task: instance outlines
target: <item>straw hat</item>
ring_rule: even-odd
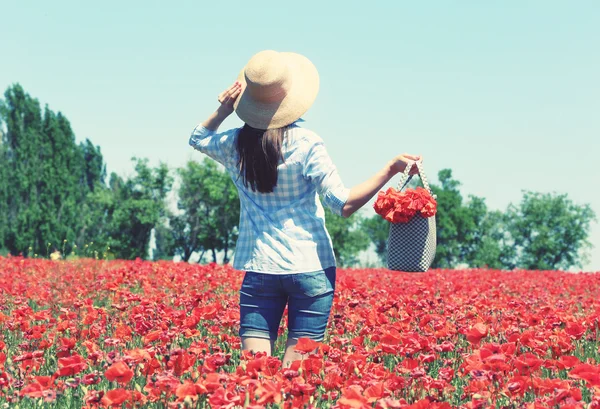
[[[238,80],[242,85],[242,91],[234,105],[235,110],[240,119],[253,128],[262,129],[268,129],[279,128],[290,124],[299,119],[312,105],[317,95],[319,87],[319,76],[315,66],[305,57],[295,53],[266,50],[254,55],[238,76]]]

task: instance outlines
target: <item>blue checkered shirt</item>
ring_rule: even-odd
[[[272,193],[253,192],[250,188],[245,187],[237,167],[236,139],[240,128],[217,133],[199,125],[193,131],[189,141],[191,146],[222,164],[230,175],[238,190],[241,205],[238,242],[236,246],[233,265],[234,269],[273,274],[312,272],[335,266],[335,259],[331,239],[326,229],[324,211],[319,198],[336,214],[341,215],[343,207],[348,197],[349,191],[343,184],[336,168],[327,152],[323,140],[316,134],[295,124],[285,132],[282,150],[284,161],[279,164],[277,185]]]

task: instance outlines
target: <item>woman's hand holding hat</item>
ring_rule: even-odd
[[[234,103],[241,93],[242,87],[240,82],[236,81],[236,82],[220,94],[218,96],[218,100],[220,104],[216,111],[207,118],[202,124],[205,128],[216,131],[224,120],[234,111]]]
[[[242,87],[240,82],[236,81],[236,82],[224,91],[218,96],[218,100],[221,105],[218,110],[225,115],[228,116],[234,111],[234,104],[241,92]]]

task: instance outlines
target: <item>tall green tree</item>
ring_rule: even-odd
[[[135,177],[124,180],[113,173],[108,187],[105,183],[106,169],[100,149],[88,140],[77,144],[69,122],[63,114],[54,112],[47,107],[42,111],[38,101],[30,96],[18,84],[8,88],[0,105],[0,127],[2,136],[0,148],[0,249],[6,248],[13,254],[45,254],[56,249],[69,253],[75,244],[104,252],[110,247],[112,253],[121,258],[146,257],[151,230],[167,217],[165,199],[173,181],[165,164],[151,169],[145,160],[135,160]]]
[[[472,230],[466,236],[467,238],[461,246],[461,252],[462,262],[472,268],[479,268],[484,267],[496,269],[504,269],[511,268],[511,264],[515,254],[510,238],[506,230],[506,215],[499,211],[489,211],[484,199],[471,195],[465,205],[467,213],[472,221]]]
[[[462,195],[459,190],[460,182],[452,178],[452,171],[449,169],[443,169],[438,174],[440,186],[433,184],[431,186],[432,190],[437,197],[438,209],[436,216],[437,242],[437,249],[435,258],[433,263],[433,267],[438,268],[453,268],[464,261],[464,249],[471,246],[472,232],[477,228],[472,213],[468,207],[464,205]]]
[[[79,145],[80,151],[82,152],[84,164],[83,171],[83,178],[81,182],[82,186],[87,185],[87,191],[94,192],[96,188],[105,186],[106,174],[106,166],[99,146],[95,146],[89,139],[87,139]]]
[[[361,218],[356,214],[346,218],[334,214],[326,207],[324,207],[325,211],[326,227],[332,240],[334,252],[339,265],[347,267],[357,265],[359,261],[359,253],[368,249],[370,243],[367,234],[361,228]]]
[[[9,88],[5,93],[5,98],[0,107],[0,115],[6,126],[6,131],[3,136],[3,142],[6,160],[5,172],[12,181],[4,191],[5,196],[1,201],[6,201],[7,207],[7,220],[4,244],[14,255],[26,251],[30,246],[39,252],[45,248],[45,241],[38,231],[37,225],[43,217],[38,190],[43,185],[41,153],[39,147],[43,140],[41,111],[38,101],[28,96],[18,84]]]
[[[165,223],[168,214],[166,200],[173,181],[167,166],[161,163],[156,168],[150,167],[146,159],[133,158],[135,174],[128,179],[124,179],[115,173],[111,173],[108,186],[102,185],[95,185],[94,190],[87,195],[87,200],[82,209],[82,214],[86,215],[80,236],[85,238],[84,242],[88,254],[97,253],[100,257],[106,254],[110,257],[122,259],[148,258],[149,246],[153,229],[158,227]]]
[[[588,237],[591,224],[595,219],[595,214],[589,205],[577,205],[564,194],[537,193],[526,191],[519,205],[510,205],[506,211],[507,229],[516,250],[514,266],[525,269],[550,270],[560,269],[567,270],[572,267],[582,267],[583,253],[590,245]]]
[[[385,265],[387,261],[387,242],[389,234],[390,223],[376,213],[375,215],[361,220],[361,228],[373,244],[375,251],[379,258],[381,263]]]
[[[55,248],[68,251],[77,240],[85,219],[82,209],[92,185],[104,183],[102,171],[93,171],[104,167],[99,150],[88,141],[78,145],[69,122],[66,117],[45,107],[43,114],[38,101],[30,96],[17,84],[8,88],[0,108],[0,121],[7,126],[2,138],[3,174],[10,182],[0,186],[0,201],[5,209],[3,218],[4,222],[3,243],[13,254],[34,252],[42,255]]]
[[[180,182],[177,207],[180,213],[169,218],[170,231],[172,236],[168,239],[172,242],[173,252],[181,256],[184,261],[188,261],[192,254],[198,252],[202,254],[209,252],[213,262],[217,262],[217,254],[223,251],[224,261],[228,262],[230,254],[234,248],[238,233],[237,227],[240,215],[240,206],[237,190],[229,175],[223,170],[212,159],[206,158],[202,162],[190,161],[177,171]]]
[[[159,260],[172,260],[175,254],[175,247],[173,231],[172,227],[166,223],[162,223],[154,228],[155,246],[152,254],[152,258],[154,261]]]
[[[133,158],[135,171],[135,176],[125,180],[113,173],[110,182],[110,193],[99,192],[96,196],[101,204],[98,207],[107,218],[108,227],[103,233],[106,243],[116,258],[126,259],[147,258],[152,230],[164,222],[167,215],[167,206],[166,199],[172,185],[173,179],[166,164],[161,163],[155,168],[150,167],[147,160]]]
[[[2,124],[0,121],[0,255],[4,255],[7,251],[4,247],[5,238],[7,233],[8,221],[8,190],[9,178],[8,180],[7,157],[6,150],[2,142],[3,137]]]
[[[471,267],[479,267],[502,268],[510,258],[511,248],[506,243],[504,219],[499,212],[489,212],[484,199],[471,195],[465,200],[460,191],[460,182],[454,179],[450,169],[443,169],[438,173],[439,185],[431,184],[432,190],[437,197],[438,209],[436,216],[437,242],[436,256],[432,265],[433,268],[454,268],[461,265],[467,265]]]

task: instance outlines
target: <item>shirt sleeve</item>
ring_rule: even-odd
[[[349,196],[349,190],[344,185],[338,172],[336,167],[333,163],[322,141],[317,141],[310,149],[306,157],[304,168],[304,177],[310,181],[315,186],[325,205],[331,209],[333,213],[341,216],[343,208]]]
[[[226,167],[236,167],[235,148],[235,139],[239,129],[232,129],[222,133],[217,133],[216,131],[208,129],[199,124],[193,131],[189,140],[189,145],[220,163]]]

